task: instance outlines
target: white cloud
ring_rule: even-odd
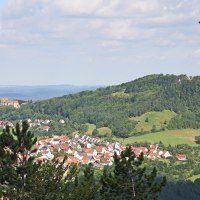
[[[199,57],[200,59],[200,49],[198,49],[194,51],[193,54],[195,57]]]
[[[106,23],[104,29],[102,29],[102,33],[103,33],[111,39],[122,40],[133,40],[138,39],[142,40],[143,39],[147,39],[151,37],[155,34],[156,30],[154,29],[143,29],[136,26],[132,20],[119,20],[115,21],[112,21],[108,23]]]
[[[0,49],[7,50],[9,50],[15,48],[15,46],[14,45],[4,44],[0,44]]]
[[[170,38],[174,39],[175,40],[185,40],[186,41],[187,40],[187,36],[183,33],[179,32],[175,32],[171,34]]]
[[[134,17],[138,15],[142,15],[151,13],[156,12],[160,9],[160,5],[159,0],[100,0],[43,0],[9,0],[7,7],[4,11],[4,17],[20,17],[34,15],[40,13],[44,13],[57,12],[57,14],[61,14],[67,16],[78,16],[82,17],[85,16],[108,17]]]
[[[102,0],[92,0],[94,1],[88,0],[72,0],[74,1],[68,0],[58,0],[48,1],[48,0],[45,2],[51,3],[49,4],[57,8],[63,12],[63,14],[70,15],[91,15],[95,13],[95,12],[102,3]]]
[[[163,38],[159,38],[156,40],[156,44],[160,46],[174,46],[175,44],[175,42],[171,41],[173,40]]]
[[[122,47],[126,45],[122,42],[118,40],[103,40],[98,43],[99,46],[110,50],[111,51],[116,51],[121,50]]]
[[[163,10],[169,10],[169,4],[165,4],[161,1],[155,0],[86,0],[27,0],[10,0],[8,6],[3,12],[2,31],[0,29],[0,41],[21,45],[27,44],[30,45],[51,45],[52,43],[57,44],[64,45],[68,43],[78,43],[80,44],[84,42],[89,43],[95,48],[98,46],[104,47],[111,50],[115,50],[126,46],[128,41],[140,41],[151,40],[152,44],[156,44],[162,46],[170,46],[175,45],[177,38],[184,38],[182,32],[177,31],[179,34],[174,34],[175,31],[171,32],[157,27],[157,24],[168,24],[185,20],[185,16],[181,13],[175,13],[171,12],[162,14]],[[88,40],[93,40],[92,43]]]
[[[75,68],[76,77],[62,73],[65,79],[70,78],[78,81],[77,76],[77,70],[81,74],[85,73],[84,66],[87,68],[92,61],[92,66],[100,71],[104,68],[100,76],[105,78],[105,69],[109,68],[112,75],[116,68],[125,65],[127,70],[122,69],[118,78],[122,76],[122,72],[141,72],[142,65],[148,68],[143,67],[146,74],[152,72],[153,66],[158,66],[157,71],[161,71],[161,66],[167,66],[165,71],[169,73],[168,66],[181,66],[180,71],[189,63],[195,62],[199,59],[194,59],[194,55],[199,58],[200,53],[198,49],[200,29],[198,22],[200,14],[199,0],[92,0],[7,0],[8,4],[0,10],[0,49],[1,51],[0,58],[9,69],[11,65],[16,66],[23,66],[32,65],[32,67],[38,69],[46,66],[55,68],[60,70],[59,66],[63,66],[63,71],[71,73]],[[13,48],[11,53],[16,59],[10,59],[9,50]],[[192,56],[186,56],[195,49],[197,49]],[[95,74],[88,70],[91,74],[96,79]],[[66,67],[69,71],[65,71]]]
[[[27,0],[29,1],[23,0],[9,0],[6,7],[4,8],[2,12],[2,16],[5,18],[18,18],[29,17],[36,14],[41,12],[43,8],[43,6],[45,6],[42,2],[42,0]]]
[[[9,0],[7,5],[1,13],[2,19],[0,19],[1,28],[0,29],[0,42],[18,44],[50,45],[52,42],[64,45],[68,42],[73,43],[81,43],[91,44],[91,48],[95,48],[98,46],[110,48],[128,45],[127,41],[136,41],[143,42],[150,39],[151,44],[156,44],[162,46],[173,46],[181,42],[192,45],[192,41],[196,39],[195,31],[186,27],[185,22],[188,23],[200,12],[200,8],[194,6],[197,1],[195,0],[188,1],[170,0],[169,1],[163,0]]]
[[[142,0],[144,1],[138,0],[133,0],[135,1],[129,0],[115,0],[111,1],[106,1],[108,2],[104,4],[104,6],[98,9],[96,14],[100,16],[113,17],[132,17],[144,14],[147,14],[155,11],[159,8],[159,4],[157,0]]]
[[[149,22],[159,24],[173,24],[181,22],[184,22],[184,20],[188,19],[188,16],[185,15],[181,13],[182,14],[178,14],[172,13],[170,14],[164,14],[157,17],[155,17],[147,19]]]
[[[53,7],[58,9],[65,15],[84,16],[84,15],[100,17],[131,17],[139,14],[143,14],[156,11],[159,7],[159,1],[157,0],[103,0],[72,0],[74,1],[68,0],[42,0],[46,3],[47,3]]]

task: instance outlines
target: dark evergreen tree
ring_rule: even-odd
[[[149,199],[154,200],[152,199],[157,199],[158,194],[161,190],[161,189],[165,184],[167,178],[157,178],[157,173],[155,167],[152,172],[147,172],[146,168],[142,165],[143,161],[143,153],[137,158],[133,152],[132,152],[130,147],[129,147],[118,156],[115,153],[114,160],[114,169],[110,171],[108,168],[104,168],[104,173],[102,179],[102,187],[100,192],[102,199],[111,200],[138,200]]]
[[[21,126],[18,122],[16,125],[16,127],[11,130],[8,126],[3,131],[3,132],[0,136],[0,189],[2,195],[11,199],[17,199],[22,200],[29,199],[29,196],[34,186],[33,178],[36,174],[40,165],[35,163],[34,162],[34,158],[30,156],[32,146],[36,143],[37,139],[33,137],[35,136],[29,131],[29,125],[27,121],[23,121]]]
[[[156,125],[153,125],[151,131],[152,132],[156,132]]]
[[[53,160],[42,164],[41,166],[33,180],[35,182],[35,186],[32,191],[32,195],[29,200],[63,200],[70,199],[72,195],[73,197],[75,185],[75,178],[77,174],[78,170],[76,165],[66,165],[64,159],[61,163],[55,160]]]
[[[200,136],[195,136],[195,142],[198,144],[200,144]]]
[[[93,137],[94,136],[98,136],[99,135],[99,131],[96,129],[95,128],[92,132]]]
[[[95,200],[99,199],[98,192],[100,185],[98,181],[96,179],[94,175],[94,169],[92,164],[88,164],[90,165],[85,165],[83,171],[83,176],[79,176],[78,180],[75,185],[76,185],[70,198],[68,199],[71,200],[83,200],[81,199],[88,200]]]
[[[34,152],[33,146],[37,140],[29,130],[29,124],[25,120],[21,125],[17,123],[15,128],[11,129],[7,127],[0,136],[0,197],[5,197],[9,199],[20,200],[62,200],[69,199],[73,200],[82,199],[89,200],[96,195],[98,187],[94,180],[94,172],[91,165],[87,166],[84,172],[84,177],[78,185],[77,178],[77,166],[73,165],[66,165],[65,160],[60,163],[56,160],[48,161],[44,163],[39,162],[39,163],[34,162],[34,157],[29,155]]]

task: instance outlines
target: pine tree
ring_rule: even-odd
[[[10,129],[8,126],[4,129],[2,134],[0,136],[0,189],[1,193],[0,196],[4,196],[10,199],[17,199],[22,200],[29,199],[29,195],[34,185],[32,181],[33,177],[36,173],[40,165],[35,163],[34,162],[34,158],[30,156],[32,146],[36,143],[37,139],[33,137],[35,136],[29,131],[29,125],[27,121],[23,121],[21,125],[17,123],[15,128]]]
[[[32,195],[29,200],[63,200],[70,199],[70,198],[73,194],[75,185],[75,181],[74,177],[76,177],[77,173],[77,166],[75,165],[67,165],[67,167],[64,159],[61,163],[53,159],[42,164],[39,169],[37,173],[37,177],[36,175],[33,180],[35,182],[35,186],[32,191]]]
[[[5,197],[9,199],[20,200],[66,200],[64,199],[72,200],[76,200],[80,199],[91,200],[95,198],[99,186],[95,182],[94,171],[91,165],[88,165],[82,173],[84,174],[83,179],[78,180],[78,168],[74,165],[66,165],[65,160],[60,163],[54,159],[55,160],[48,161],[44,163],[38,163],[34,162],[34,157],[29,154],[34,152],[33,146],[37,140],[29,130],[29,124],[25,120],[21,125],[17,123],[15,128],[11,129],[7,126],[6,128],[0,136],[0,197]]]
[[[84,173],[83,174],[83,176],[80,176],[79,174],[78,183],[75,180],[75,184],[76,182],[75,187],[70,198],[67,199],[69,200],[83,200],[81,199],[88,200],[94,200],[99,199],[98,195],[99,185],[100,185],[98,181],[95,178],[94,173],[94,169],[92,164],[91,163],[88,165],[84,166],[82,170],[80,172]]]
[[[111,200],[130,200],[157,199],[157,196],[161,189],[165,185],[166,179],[164,178],[159,181],[156,177],[157,173],[155,167],[152,172],[148,173],[146,172],[146,168],[142,166],[143,158],[143,153],[137,159],[133,151],[132,152],[130,147],[123,151],[120,156],[114,155],[114,167],[110,172],[108,168],[104,168],[104,172],[102,178],[102,182],[101,195],[102,199]]]

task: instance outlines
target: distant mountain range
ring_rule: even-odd
[[[87,90],[94,90],[102,86],[84,86],[64,85],[57,85],[37,86],[19,86],[13,85],[11,86],[0,86],[0,98],[20,99],[21,100],[34,100],[32,101],[40,100],[44,100],[69,94],[72,94]]]

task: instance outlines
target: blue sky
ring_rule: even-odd
[[[0,7],[4,6],[6,4],[6,0],[0,0]]]
[[[150,74],[160,73],[169,74],[177,74],[200,75],[200,26],[197,21],[200,21],[200,13],[199,0],[83,0],[0,0],[0,68],[1,74],[0,85],[33,85],[64,84],[87,85],[111,85],[129,81]]]

